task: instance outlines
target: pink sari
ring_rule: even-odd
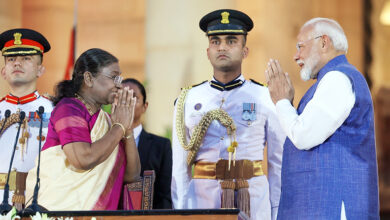
[[[70,165],[65,156],[62,150],[62,146],[69,143],[76,142],[84,142],[91,143],[101,138],[110,129],[110,120],[108,114],[101,110],[91,116],[82,102],[74,98],[65,98],[57,104],[52,113],[48,129],[47,140],[42,150],[41,163],[41,187],[38,198],[40,204],[50,210],[117,210],[122,190],[124,176],[126,165],[126,158],[123,145],[120,143],[107,160],[88,171],[78,170]],[[33,181],[36,176],[35,169],[32,169],[29,173],[27,181]],[[27,183],[26,197],[30,192],[32,195],[34,183],[29,187]],[[70,199],[68,202],[64,201],[65,197]]]
[[[125,154],[122,143],[121,142],[118,153],[116,161],[109,178],[104,189],[95,205],[92,210],[118,210],[119,200],[121,195],[121,191],[123,186],[123,182],[126,165]]]

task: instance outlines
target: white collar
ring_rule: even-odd
[[[133,129],[134,140],[135,139],[137,139],[139,137],[142,130],[143,128],[141,123],[140,125],[139,125]]]

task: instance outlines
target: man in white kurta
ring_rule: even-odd
[[[282,148],[285,138],[276,116],[274,106],[266,87],[254,81],[246,80],[241,73],[241,61],[248,55],[248,49],[245,45],[245,34],[254,26],[249,17],[241,12],[233,10],[217,10],[205,16],[200,23],[201,28],[207,33],[209,40],[208,56],[214,68],[213,80],[202,83],[189,89],[183,103],[180,97],[175,106],[172,143],[173,151],[172,198],[175,209],[201,209],[222,208],[221,196],[223,192],[221,185],[222,180],[212,176],[197,177],[198,165],[206,163],[212,165],[222,160],[229,161],[229,155],[228,148],[231,144],[233,135],[229,135],[226,128],[217,120],[213,120],[207,129],[194,159],[194,176],[190,165],[186,162],[189,152],[182,147],[181,140],[182,136],[178,129],[181,125],[180,115],[184,115],[182,120],[186,142],[189,143],[198,124],[205,115],[212,110],[221,109],[229,115],[235,124],[235,139],[238,144],[234,158],[232,153],[230,157],[232,167],[234,161],[246,160],[254,164],[263,160],[263,153],[266,143],[268,147],[268,177],[257,173],[247,179],[250,198],[250,219],[275,219],[278,207],[280,194],[280,176],[282,156]],[[222,24],[223,17],[229,23]],[[239,202],[236,196],[235,205]],[[233,32],[230,28],[236,28]],[[234,194],[238,194],[237,188]]]
[[[376,156],[373,106],[370,91],[366,81],[360,72],[348,62],[346,55],[348,47],[348,42],[342,27],[334,20],[326,18],[313,18],[302,26],[298,35],[297,51],[293,58],[301,68],[300,75],[304,81],[311,79],[316,81],[306,92],[295,109],[292,104],[294,96],[294,89],[288,74],[283,72],[281,65],[277,60],[270,60],[266,72],[269,89],[272,99],[276,106],[278,117],[282,127],[288,137],[284,145],[284,152],[282,174],[282,191],[278,219],[379,219],[379,208],[377,162]]]
[[[8,94],[0,100],[0,126],[5,125],[0,135],[0,199],[3,200],[6,181],[14,146],[16,141],[16,150],[14,155],[9,183],[10,190],[8,202],[21,210],[25,202],[24,194],[25,186],[25,179],[29,170],[34,167],[34,163],[39,151],[39,129],[41,121],[37,113],[40,106],[44,108],[43,118],[42,141],[42,146],[45,141],[45,137],[47,133],[48,120],[52,109],[52,104],[49,99],[40,95],[36,90],[36,81],[45,71],[42,61],[43,53],[50,50],[50,46],[46,39],[38,32],[28,29],[13,29],[5,32],[0,35],[0,45],[5,61],[5,66],[1,69],[1,74],[4,80],[8,83],[10,90]],[[19,125],[19,115],[21,111],[25,112],[26,116],[22,123],[18,139],[16,140],[17,133]],[[10,110],[11,116],[5,121],[5,111]]]

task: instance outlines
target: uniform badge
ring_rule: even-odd
[[[224,24],[229,24],[230,23],[229,18],[230,13],[225,11],[221,13],[221,18],[222,16],[221,23]]]
[[[197,103],[194,107],[195,110],[199,111],[201,109],[202,105],[201,103]]]
[[[256,103],[243,103],[243,106],[242,119],[246,121],[255,121],[256,119]]]
[[[35,127],[39,128],[40,124],[40,120],[37,112],[29,112],[28,115],[28,125],[31,127]],[[47,128],[48,126],[50,114],[48,113],[43,113],[42,116],[43,120],[43,124],[42,126],[43,128]]]
[[[13,37],[14,35],[14,45],[21,45],[22,43],[21,39],[22,35],[21,33],[14,33]]]

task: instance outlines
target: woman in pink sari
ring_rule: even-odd
[[[46,142],[42,149],[40,179],[40,189],[38,199],[39,204],[50,210],[117,210],[123,184],[139,180],[140,168],[140,163],[137,149],[134,140],[131,128],[136,100],[133,96],[133,91],[121,87],[121,72],[117,58],[102,49],[90,49],[85,52],[77,59],[71,80],[65,80],[59,83],[56,89],[56,95],[53,100],[55,107],[51,115]],[[35,168],[28,174],[26,195],[28,199],[31,196],[36,178]],[[102,104],[114,104],[111,117],[100,109]]]

